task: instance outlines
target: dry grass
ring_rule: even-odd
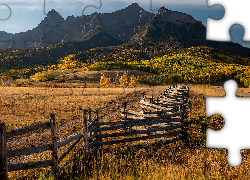
[[[67,171],[61,173],[61,177],[67,179],[80,179],[84,178],[89,179],[249,179],[249,162],[246,160],[250,158],[249,151],[242,151],[243,157],[243,161],[241,166],[233,168],[227,164],[227,151],[222,149],[206,149],[204,145],[205,132],[201,124],[190,125],[190,141],[193,147],[190,149],[185,147],[181,144],[157,145],[147,145],[145,148],[133,149],[128,150],[124,145],[118,148],[114,147],[109,152],[101,153],[94,159],[87,160],[80,156],[81,161],[75,161],[75,167],[73,164],[69,166]],[[48,121],[50,113],[56,113],[56,122],[58,126],[64,124],[73,119],[78,119],[82,109],[88,108],[99,109],[110,104],[110,102],[116,101],[124,96],[128,93],[132,92],[136,89],[130,88],[126,88],[125,94],[122,88],[84,88],[52,88],[18,87],[0,87],[0,109],[1,121],[6,123],[8,131],[40,122]],[[190,92],[190,99],[192,106],[190,117],[195,117],[205,115],[205,98],[209,96],[225,96],[222,86],[206,86],[193,84],[189,84]],[[35,139],[23,137],[22,142],[12,140],[9,146],[12,149],[32,146],[40,142],[47,142],[49,139],[46,134],[42,135],[38,134]],[[37,174],[37,177],[42,176],[46,168],[34,169],[36,170],[18,171],[10,173],[10,179],[25,179],[26,175]],[[63,138],[81,129],[81,121],[75,126],[71,126],[57,130],[58,138]],[[155,97],[165,90],[166,86],[149,87],[147,86],[141,86],[136,90],[143,89],[150,89],[149,95],[153,94]],[[25,157],[31,161],[50,159],[49,151],[42,156],[38,154],[31,157]],[[239,88],[237,95],[249,97],[250,90],[246,88]],[[210,127],[217,126],[223,127],[223,119],[216,119],[211,121]],[[78,168],[85,168],[84,172]],[[63,152],[62,148],[59,153]]]
[[[135,88],[86,88],[44,88],[22,87],[0,87],[0,109],[1,121],[6,123],[7,131],[23,127],[40,122],[48,121],[51,113],[56,113],[56,120],[57,124],[60,124],[66,120],[68,120],[78,116],[81,114],[81,110],[90,108],[93,110],[99,109],[103,107],[108,105],[112,101],[114,101],[136,90]]]
[[[5,122],[6,124],[7,131],[23,127],[41,122],[49,121],[50,115],[52,113],[56,113],[57,135],[58,140],[61,141],[72,135],[76,134],[77,132],[81,131],[82,123],[80,119],[82,109],[86,109],[90,108],[94,110],[100,109],[124,97],[128,94],[141,89],[139,88],[64,88],[49,88],[27,87],[0,87],[0,108],[1,122]],[[50,130],[44,131],[43,130],[35,132],[30,136],[31,133],[7,141],[8,149],[17,149],[30,147],[44,144],[50,142]],[[50,152],[48,151],[41,154],[37,154],[12,158],[8,159],[9,163],[17,163],[30,161],[32,162],[41,160],[50,159]],[[25,177],[26,175],[35,174],[44,173],[44,167],[39,170],[18,171],[9,173],[11,179],[16,179],[19,177]],[[59,149],[58,153],[60,154],[67,148],[65,147]]]

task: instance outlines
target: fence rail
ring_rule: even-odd
[[[190,108],[190,104],[188,98],[189,94],[189,90],[187,86],[183,86],[179,87],[169,88],[155,100],[153,96],[149,98],[144,97],[140,104],[143,109],[142,113],[129,110],[126,110],[126,104],[124,104],[124,110],[122,115],[124,119],[122,121],[108,122],[102,122],[96,121],[91,123],[91,127],[88,129],[86,129],[86,133],[90,133],[89,135],[85,134],[85,149],[88,149],[88,153],[93,149],[97,150],[102,146],[136,141],[145,140],[164,137],[168,137],[168,142],[173,142],[181,140],[186,144],[188,144],[187,135],[187,115]],[[133,135],[141,135],[138,137],[130,137]],[[150,102],[146,102],[146,98],[150,100]],[[114,130],[120,130],[120,132],[114,132]],[[145,126],[148,126],[148,128],[141,128]],[[114,138],[111,141],[110,138]]]
[[[179,87],[175,86],[167,89],[156,99],[152,96],[148,98],[144,95],[140,103],[143,111],[137,112],[126,109],[126,103],[124,103],[124,110],[122,113],[123,118],[121,121],[107,122],[101,122],[99,119],[98,111],[95,111],[96,115],[96,118],[92,120],[91,109],[85,110],[82,111],[82,132],[66,139],[66,140],[57,143],[56,130],[55,115],[51,113],[50,121],[14,130],[10,132],[6,132],[5,123],[0,123],[0,179],[8,179],[8,172],[43,167],[51,166],[54,179],[58,179],[59,171],[69,164],[78,152],[84,149],[88,157],[90,152],[96,152],[103,146],[115,144],[158,138],[169,137],[165,142],[169,143],[181,140],[186,144],[188,143],[187,138],[187,124],[186,122],[188,110],[190,109],[190,104],[188,99],[189,95],[189,90],[187,86],[183,86]],[[51,143],[29,148],[10,150],[7,149],[6,138],[11,138],[40,129],[42,128],[50,128],[51,132]],[[42,161],[11,164],[7,164],[7,158],[16,156],[29,155],[36,153],[40,153],[49,150],[51,151],[51,159]],[[84,147],[80,149],[60,167],[58,165],[71,151],[80,141],[82,139],[84,139]],[[65,146],[70,143],[71,143],[67,149],[58,157],[57,149]],[[147,98],[150,102],[146,102]],[[118,132],[113,130],[121,130]]]
[[[66,165],[64,163],[59,169],[58,165],[70,152],[79,142],[83,137],[85,133],[84,131],[71,137],[70,137],[63,141],[57,142],[56,132],[55,115],[51,113],[51,117],[49,122],[45,122],[34,125],[29,126],[11,131],[6,133],[5,123],[0,123],[0,137],[1,135],[0,142],[0,158],[1,156],[0,163],[0,179],[3,180],[8,179],[8,172],[20,170],[24,170],[36,168],[45,167],[51,166],[54,179],[58,179],[58,175],[59,171]],[[20,149],[10,150],[7,149],[6,138],[10,138],[37,130],[43,128],[51,128],[51,143],[33,147]],[[7,164],[7,158],[12,157],[26,155],[30,155],[36,153],[40,153],[49,150],[51,151],[51,160],[46,160],[34,162],[30,162],[13,164]],[[74,142],[58,157],[57,149],[62,147],[72,142]],[[68,159],[67,163],[71,162]],[[88,112],[91,113],[91,110]],[[91,122],[94,123],[95,121]],[[88,117],[91,118],[91,116]]]

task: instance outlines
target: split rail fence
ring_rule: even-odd
[[[170,138],[164,142],[173,142],[181,140],[186,144],[188,144],[186,129],[187,131],[187,116],[190,106],[188,98],[189,94],[189,90],[187,86],[183,86],[179,87],[175,86],[167,89],[155,100],[151,95],[150,102],[146,102],[146,98],[143,94],[143,98],[140,103],[143,111],[139,112],[128,110],[126,110],[126,103],[124,103],[123,120],[111,122],[100,122],[99,119],[98,111],[96,111],[96,118],[92,121],[91,113],[91,109],[87,110],[83,110],[82,114],[83,126],[82,132],[67,139],[61,142],[57,142],[56,132],[55,115],[51,114],[50,122],[46,122],[14,130],[10,132],[6,132],[5,123],[0,123],[0,179],[8,179],[8,172],[12,171],[32,169],[35,168],[52,166],[51,167],[54,179],[58,179],[59,171],[69,164],[77,152],[59,168],[58,165],[75,146],[84,138],[84,147],[87,157],[90,152],[97,152],[102,146],[158,138],[167,137]],[[37,130],[43,128],[51,128],[51,143],[29,148],[10,150],[7,149],[6,138],[10,138]],[[7,164],[7,158],[24,155],[30,155],[36,153],[40,153],[49,150],[51,151],[51,159],[42,161],[22,163],[12,164]],[[57,149],[71,143],[69,147],[58,157]]]
[[[89,126],[88,125],[89,129],[85,129],[85,148],[87,152],[96,151],[101,147],[106,145],[110,145],[136,141],[152,139],[156,138],[169,137],[165,142],[168,143],[177,141],[182,140],[188,146],[187,129],[187,121],[188,113],[190,109],[189,94],[189,90],[187,86],[183,86],[179,87],[175,86],[173,87],[169,87],[164,93],[159,96],[155,101],[151,95],[150,102],[146,102],[146,97],[144,96],[140,103],[143,111],[139,112],[132,111],[130,110],[126,110],[126,104],[124,104],[124,109],[123,114],[124,120],[120,121],[106,122],[101,122],[97,119],[91,122]],[[142,135],[140,136],[134,136],[136,135]]]

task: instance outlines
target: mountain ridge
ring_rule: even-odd
[[[121,41],[125,42],[133,36],[139,29],[139,27],[144,26],[155,14],[146,11],[142,8],[136,3],[132,3],[132,4],[125,8],[111,13],[93,13],[89,15],[84,15],[79,17],[69,16],[65,19],[64,19],[53,9],[48,13],[47,17],[44,18],[38,26],[28,31],[15,34],[11,39],[11,41],[15,42],[14,45],[7,42],[0,48],[4,49],[9,48],[21,49],[32,48],[36,48],[46,46],[57,43],[65,41],[75,42],[80,36],[82,37],[92,31],[98,26],[100,26],[109,34]],[[72,35],[67,35],[75,32],[79,32],[80,33]]]
[[[37,42],[34,42],[29,45],[30,49],[23,49],[13,52],[12,49],[4,49],[0,50],[5,63],[0,64],[0,68],[4,69],[21,68],[43,65],[54,64],[58,63],[60,59],[66,56],[79,53],[79,58],[86,62],[90,59],[95,60],[97,56],[91,52],[99,53],[102,52],[116,53],[122,49],[133,50],[137,51],[132,56],[131,60],[148,59],[164,56],[174,50],[182,48],[200,46],[207,46],[216,48],[230,54],[237,54],[250,57],[249,48],[245,48],[238,44],[230,42],[206,41],[206,29],[200,21],[196,21],[191,15],[175,11],[168,10],[164,7],[160,8],[158,12],[154,14],[141,10],[138,13],[139,4],[133,4],[124,9],[131,9],[137,12],[135,20],[130,18],[134,14],[125,15],[128,11],[121,10],[111,13],[100,14],[96,13],[87,16],[77,17],[70,16],[60,24],[61,28],[56,28],[46,27],[49,29],[45,34],[47,38],[54,42],[46,46],[42,46],[46,44],[39,39],[43,38],[43,34],[39,37],[35,37]],[[101,23],[93,23],[99,19],[102,14],[102,19],[109,18],[111,14],[115,15],[114,20],[118,20],[126,15],[129,18],[123,20],[125,24],[134,24],[134,27],[129,30],[130,38],[124,39],[116,37],[126,31],[123,24],[118,24],[117,32],[112,30],[115,26],[109,28],[109,22]],[[49,18],[44,19],[35,30],[42,31],[41,26],[50,19],[56,18],[59,24],[61,17],[53,11],[49,14]],[[53,35],[62,31],[65,33],[58,36]],[[137,27],[138,23],[145,24],[141,27]],[[106,60],[107,54],[100,60]],[[67,29],[67,26],[72,24],[71,29]],[[57,42],[52,39],[60,37]],[[80,23],[87,22],[84,26]],[[134,28],[139,28],[135,32]]]

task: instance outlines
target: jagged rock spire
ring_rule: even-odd
[[[156,15],[160,14],[164,14],[163,13],[168,11],[168,8],[167,10],[164,6],[160,8],[156,14]]]

